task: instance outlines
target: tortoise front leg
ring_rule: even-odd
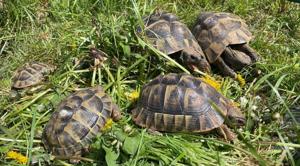
[[[78,164],[80,162],[82,153],[81,151],[77,151],[79,152],[75,152],[77,153],[69,159],[69,162],[73,164]]]
[[[237,137],[235,133],[234,133],[229,129],[227,125],[224,124],[222,125],[218,128],[217,129],[218,133],[224,137],[226,141],[233,141]]]
[[[110,118],[114,119],[112,120],[116,122],[117,121],[121,119],[122,117],[121,113],[120,112],[119,107],[115,104],[113,104],[112,107],[112,116],[111,114],[112,117]]]
[[[216,61],[214,63],[224,75],[231,76],[229,77],[236,78],[237,76],[237,75],[234,70],[233,70],[225,63],[221,57],[218,57]]]

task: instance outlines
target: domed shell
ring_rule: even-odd
[[[109,96],[105,94],[102,88],[100,86],[92,88],[89,88],[77,91],[71,95],[61,102],[58,108],[52,115],[49,121],[46,125],[43,132],[42,141],[44,144],[46,149],[54,155],[59,156],[63,156],[67,157],[76,156],[81,153],[82,150],[88,147],[94,137],[98,134],[109,119],[118,120],[120,115],[119,112],[119,108],[114,104]]]
[[[224,122],[224,116],[226,116],[229,108],[228,106],[231,102],[212,87],[199,79],[190,75],[184,74],[171,74],[173,73],[163,76],[161,75],[157,77],[143,87],[137,108],[134,109],[132,113],[134,122],[140,126],[160,131],[179,132],[205,132],[220,127]]]
[[[201,48],[193,35],[186,25],[180,22],[176,16],[170,13],[157,12],[153,14],[152,14],[144,19],[145,29],[146,36],[147,36],[153,46],[162,52],[163,52],[169,55],[174,53],[180,51],[184,50],[186,48],[193,47],[193,49],[197,52],[203,55],[205,55],[204,54]]]
[[[223,13],[205,12],[201,13],[196,22],[193,31],[193,33],[207,57],[210,63],[212,63],[220,56],[227,46],[235,44],[243,44],[248,42],[251,40],[252,36],[251,32],[248,29],[248,27],[244,20],[237,16],[229,13]]]
[[[19,89],[25,88],[37,85],[41,83],[44,80],[45,76],[54,70],[54,67],[43,63],[37,62],[33,62],[28,64],[27,64],[16,71],[14,76],[13,79],[13,83],[12,88]]]

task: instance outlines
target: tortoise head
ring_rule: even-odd
[[[205,56],[203,52],[201,50],[201,52],[191,48],[187,48],[182,51],[182,59],[184,64],[189,67],[190,70],[194,71],[198,69],[199,70],[208,73],[210,73],[211,70],[210,65]]]
[[[244,126],[246,121],[246,119],[241,110],[237,107],[233,105],[230,105],[228,111],[227,117],[229,121],[229,125],[240,127],[238,126]]]
[[[14,101],[18,100],[20,97],[20,93],[18,93],[18,91],[16,89],[12,88],[9,95],[10,99]]]

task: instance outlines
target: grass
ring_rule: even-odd
[[[0,9],[0,123],[0,165],[20,165],[17,161],[6,157],[7,152],[14,150],[28,157],[28,165],[32,164],[41,165],[70,165],[64,160],[53,159],[44,149],[40,141],[43,128],[58,104],[63,98],[78,88],[88,87],[94,84],[103,86],[121,108],[123,117],[121,121],[113,125],[112,129],[99,136],[92,145],[91,152],[85,155],[79,165],[118,165],[270,165],[299,165],[300,161],[294,155],[300,148],[300,127],[293,123],[298,117],[292,118],[291,125],[286,125],[284,116],[292,114],[291,108],[300,104],[300,6],[295,3],[286,2],[285,11],[281,11],[282,0],[268,0],[263,1],[255,0],[242,1],[234,0],[219,1],[203,0],[179,0],[171,2],[164,0],[152,1],[118,0],[93,0],[85,1],[55,0],[51,1],[25,0],[21,1],[13,0],[4,0],[4,7]],[[263,73],[254,79],[249,68],[240,72],[247,79],[247,84],[243,87],[230,78],[224,78],[218,75],[213,76],[222,83],[222,93],[240,104],[242,109],[247,116],[247,123],[245,127],[234,131],[239,134],[239,139],[231,144],[225,142],[213,133],[205,135],[176,133],[166,133],[162,136],[151,135],[145,130],[138,127],[131,121],[130,112],[135,103],[129,100],[126,94],[138,90],[151,79],[162,73],[183,72],[184,68],[174,63],[145,43],[141,38],[137,36],[136,27],[142,24],[141,18],[157,8],[174,13],[191,28],[194,21],[200,11],[223,11],[235,13],[246,20],[255,37],[251,44],[260,54],[261,60],[255,65]],[[20,101],[12,102],[8,99],[11,83],[11,78],[16,68],[29,61],[38,61],[50,63],[58,67],[55,73],[51,75],[47,84],[48,90],[24,97]],[[88,59],[88,48],[93,45],[110,55],[108,60],[100,70],[91,71],[86,68],[78,68],[73,63],[75,59],[83,60]]]

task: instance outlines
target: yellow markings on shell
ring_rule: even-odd
[[[192,120],[192,116],[190,115],[185,115],[185,129],[188,130],[189,126],[193,125],[192,123],[191,125]]]
[[[178,43],[176,41],[173,37],[167,37],[166,39],[165,37],[165,42],[168,43],[171,48],[175,50],[179,49]]]
[[[200,124],[200,129],[201,131],[205,131],[206,129],[206,116],[205,115],[201,115],[200,117],[199,115],[199,124],[200,122],[199,126]]]
[[[215,111],[208,111],[207,114],[208,112],[208,116],[207,116],[210,120],[212,128],[215,128],[219,126],[219,124],[215,117],[218,116],[213,112]]]
[[[9,158],[15,160],[19,163],[22,164],[26,164],[28,162],[28,158],[20,153],[14,151],[10,151],[6,153],[8,159]]]
[[[224,44],[220,43],[213,42],[210,46],[211,49],[215,51],[222,50],[223,50],[223,45]],[[218,53],[219,53],[219,52],[218,51]]]
[[[163,114],[164,124],[165,128],[170,127],[168,126],[172,123],[170,123],[173,119],[173,115],[167,114]]]
[[[189,47],[190,46],[189,43],[189,39],[185,39],[183,40],[184,44],[185,47]]]
[[[175,115],[174,119],[175,117],[175,129],[181,128],[184,124],[184,120],[185,116],[184,118],[185,115]]]
[[[73,119],[77,121],[86,128],[90,129],[89,130],[89,132],[93,132],[94,136],[95,135],[98,133],[94,133],[93,128],[92,130],[91,126],[89,126],[86,122],[85,124],[86,121],[82,119],[82,118],[78,113],[78,111],[76,111],[72,118]],[[99,122],[99,119],[98,120]]]
[[[97,116],[102,117],[105,119],[107,117],[104,117],[102,113],[94,109],[87,109],[90,111],[96,114]],[[88,102],[89,100],[82,102],[81,106],[85,107],[86,108],[90,108],[90,106]],[[105,103],[104,105],[103,103],[103,108],[102,108],[104,111],[105,107]],[[113,108],[106,108],[107,110],[111,110]],[[103,100],[101,101],[104,103]]]
[[[190,89],[186,89],[186,91],[184,95],[184,103],[183,101],[184,105],[184,109],[182,110],[188,110],[189,103],[189,99],[190,95],[189,96],[189,91],[192,91]]]
[[[149,105],[149,103],[153,102],[148,100],[152,99],[151,98],[153,94],[153,92],[155,88],[153,88],[147,87],[151,89],[150,90],[148,97],[147,105]]]
[[[164,104],[163,109],[163,113],[165,109],[165,105],[170,104],[174,104],[169,102],[171,101],[174,101],[174,98],[171,98],[171,93],[175,90],[176,90],[177,87],[173,85],[170,85],[166,86],[166,87],[164,99]]]
[[[77,143],[81,141],[79,136],[78,135],[73,133],[73,125],[70,123],[66,125],[64,129],[64,133],[65,132],[74,140],[76,141],[74,142],[78,142]],[[60,139],[61,137],[58,137],[59,142],[61,142]],[[62,144],[62,146],[65,144],[60,143],[61,146]],[[61,136],[63,137],[65,136]]]
[[[158,26],[156,25],[162,23],[166,22],[167,24],[167,21],[163,20],[160,20],[156,21],[156,23],[148,25],[150,26],[145,27],[145,30],[148,30],[154,27],[154,26]]]
[[[161,113],[155,113],[154,116],[155,128],[159,128],[157,127],[159,126],[161,121],[163,117],[163,114]]]

